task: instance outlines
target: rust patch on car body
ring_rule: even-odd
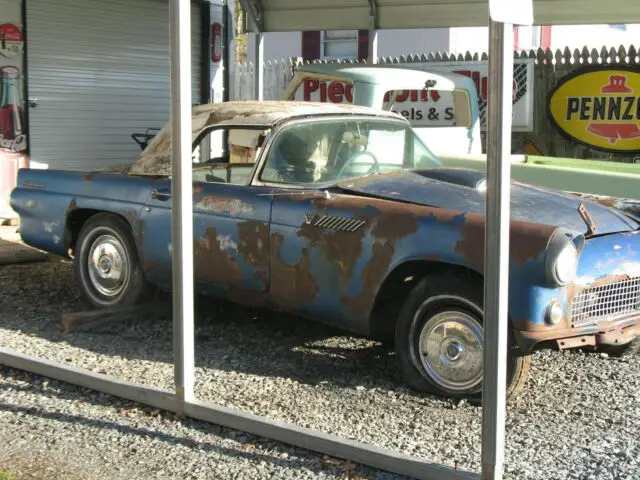
[[[89,182],[93,181],[94,178],[96,174],[95,172],[89,172],[85,174],[84,173],[83,179],[84,177],[84,180]]]
[[[378,241],[382,241],[394,243],[398,240],[417,232],[419,217],[410,213],[401,215],[391,214],[384,212],[379,215],[372,230],[372,236]]]
[[[376,294],[379,287],[382,283],[391,266],[393,256],[395,252],[394,246],[390,243],[376,243],[372,244],[372,257],[362,271],[361,280],[362,288],[361,292],[352,297],[346,297],[342,299],[343,304],[357,317],[364,317],[369,315],[374,303]]]
[[[271,296],[275,304],[282,310],[293,311],[316,297],[318,290],[318,286],[311,272],[311,264],[309,248],[302,248],[299,259],[295,264],[289,264],[282,260],[280,252],[285,238],[280,233],[273,233],[271,237],[271,277],[273,281],[270,286]]]
[[[510,257],[517,265],[524,265],[527,261],[536,259],[545,251],[551,236],[558,227],[548,225],[512,220],[510,224]],[[461,240],[456,244],[455,251],[462,256],[469,265],[482,270],[484,269],[485,244],[485,217],[478,214],[467,214],[461,232]]]
[[[197,280],[209,283],[232,286],[240,288],[243,283],[243,278],[241,270],[236,260],[234,255],[224,250],[217,229],[208,226],[202,238],[194,239],[194,273]]]
[[[308,242],[309,246],[313,247],[317,245],[323,241],[325,236],[322,229],[314,225],[304,222],[303,223],[297,233],[297,236],[306,239]]]
[[[223,213],[232,216],[247,216],[253,214],[254,210],[252,205],[241,200],[220,196],[215,196],[204,196],[196,203],[195,207],[206,212],[215,213]]]
[[[327,261],[338,266],[344,278],[351,278],[356,264],[362,253],[362,243],[367,231],[366,224],[354,231],[333,230],[306,223],[303,223],[297,233],[298,236],[307,240],[309,247],[314,247],[319,246],[324,252]],[[354,220],[366,221],[365,217],[350,217]]]
[[[343,304],[357,317],[364,317],[368,315],[373,307],[376,295],[391,267],[396,249],[396,243],[400,240],[418,232],[419,217],[412,212],[404,210],[391,212],[386,209],[382,211],[378,211],[371,232],[373,242],[371,246],[371,257],[363,269],[360,280],[361,286],[361,291],[353,297],[346,297],[342,299]],[[422,211],[428,212],[428,208]]]
[[[514,334],[518,343],[524,352],[530,352],[536,344],[546,341],[557,341],[569,340],[565,345],[571,347],[571,339],[594,336],[597,345],[602,344],[608,344],[619,345],[631,341],[636,337],[640,335],[640,317],[634,315],[634,317],[600,322],[596,325],[589,325],[575,328],[568,326],[557,328],[548,328],[544,330],[526,330],[518,329],[514,330]]]
[[[69,213],[70,212],[77,209],[78,208],[76,199],[74,197],[69,204],[68,209]]]
[[[238,253],[249,263],[256,268],[267,269],[269,262],[269,251],[268,247],[269,227],[265,222],[254,220],[239,223],[238,228],[239,239],[238,246]]]
[[[363,227],[355,232],[342,232],[342,231],[324,235],[325,242],[325,246],[324,250],[327,261],[332,263],[338,266],[343,277],[349,279],[352,277],[354,268],[362,253],[362,244],[366,231]]]
[[[268,279],[269,265],[269,227],[267,223],[255,220],[249,220],[238,225],[238,254],[252,266],[255,268],[254,277],[260,281],[266,289],[269,283]]]

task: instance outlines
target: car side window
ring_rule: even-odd
[[[391,172],[414,167],[413,145],[414,137],[412,131],[406,123],[384,119],[339,118],[341,119],[323,119],[310,122],[302,122],[285,127],[276,134],[268,151],[264,167],[258,179],[270,183],[282,183],[292,185],[302,185],[330,183],[381,173]],[[422,155],[428,155],[428,149],[423,146]]]
[[[193,181],[207,183],[221,183],[239,185],[248,185],[255,165],[257,153],[265,134],[261,129],[221,128],[210,130],[203,135],[193,149],[192,158]]]
[[[413,130],[412,134],[413,140],[413,160],[415,168],[435,168],[441,166],[439,159],[430,151],[417,134]]]

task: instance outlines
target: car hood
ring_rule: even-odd
[[[485,194],[478,187],[486,177],[484,173],[473,170],[460,168],[438,168],[434,169],[410,170],[368,176],[339,183],[338,187],[345,191],[387,199],[452,210],[484,214],[485,208]],[[511,185],[511,219],[563,227],[585,234],[588,230],[587,225],[580,215],[578,209],[582,202],[596,225],[596,235],[639,229],[640,224],[617,210],[570,194],[513,181]]]

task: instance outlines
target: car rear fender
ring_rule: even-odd
[[[21,169],[18,174],[17,187],[11,192],[11,206],[20,217],[20,234],[25,243],[48,252],[67,257],[73,238],[72,224],[76,226],[78,218],[84,221],[94,213],[103,212],[113,213],[122,217],[130,224],[134,233],[139,221],[138,217],[150,190],[151,179],[132,177],[120,174],[97,174],[56,170]]]

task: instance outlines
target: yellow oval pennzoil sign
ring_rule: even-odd
[[[585,67],[563,78],[550,95],[548,103],[548,114],[551,121],[566,137],[592,148],[608,152],[623,153],[640,153],[640,67],[612,66]]]

